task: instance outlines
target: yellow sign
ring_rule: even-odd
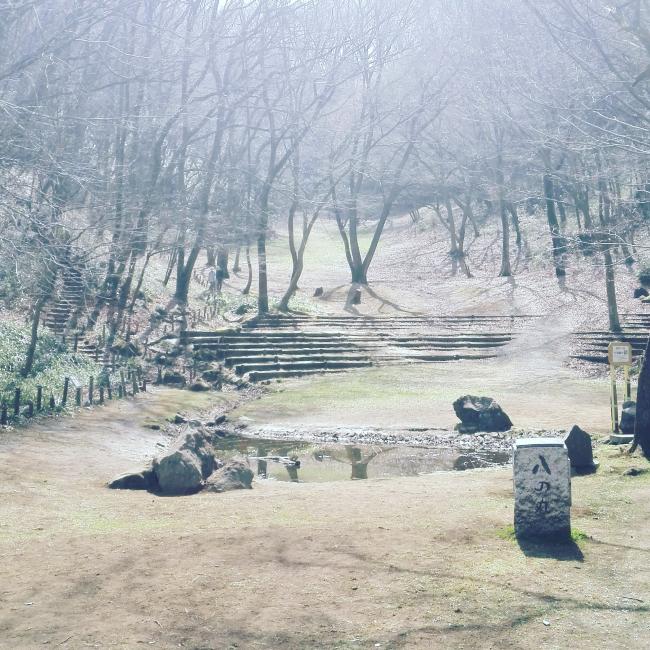
[[[618,400],[616,382],[616,367],[623,367],[624,373],[625,401],[631,400],[631,386],[629,370],[632,363],[632,347],[630,343],[618,341],[612,341],[608,347],[608,357],[610,368],[610,378],[611,382],[610,391],[610,404],[612,429],[614,433],[619,433]]]
[[[632,364],[632,347],[630,343],[614,341],[608,345],[608,356],[609,364],[613,366],[623,366]]]

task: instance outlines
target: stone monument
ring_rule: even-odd
[[[594,462],[591,436],[575,424],[569,433],[564,439],[564,443],[567,449],[571,467],[580,473],[585,473],[595,471],[597,464]]]
[[[515,444],[513,464],[515,500],[515,515],[514,524],[517,537],[532,538],[560,541],[570,538],[571,473],[568,453],[563,441],[557,438],[531,438],[517,440]]]

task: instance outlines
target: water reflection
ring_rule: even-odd
[[[247,458],[251,467],[256,468],[257,477],[290,482],[323,482],[343,480],[362,480],[370,478],[385,478],[399,476],[414,476],[439,471],[464,470],[505,464],[510,461],[510,452],[472,452],[455,450],[447,448],[424,448],[401,446],[388,447],[364,445],[346,445],[330,443],[321,445],[309,442],[291,441],[254,440],[231,435],[217,442],[218,455],[224,460],[237,456]]]

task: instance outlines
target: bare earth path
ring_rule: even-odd
[[[102,485],[111,475],[140,463],[165,436],[142,425],[162,418],[190,399],[187,393],[163,392],[66,419],[46,421],[32,429],[2,434],[0,441],[0,562],[0,648],[131,648],[506,648],[646,648],[650,624],[648,476],[624,477],[622,471],[639,460],[621,458],[617,449],[601,448],[603,465],[597,475],[574,479],[574,526],[589,536],[575,550],[540,558],[499,534],[513,517],[509,469],[431,475],[412,478],[319,484],[256,483],[253,491],[164,499],[144,493],[108,491]]]

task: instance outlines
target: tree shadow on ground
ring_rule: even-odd
[[[363,285],[355,283],[349,287],[344,310],[357,316],[363,316],[355,306],[353,299],[357,291],[364,292],[376,300],[381,303],[377,311],[382,312],[386,306],[397,312],[414,316],[420,316],[424,314],[420,311],[407,309],[392,301],[381,296],[367,285]],[[369,315],[365,317],[371,318]]]
[[[545,558],[555,559],[561,561],[575,561],[582,562],[585,557],[576,542],[571,539],[558,541],[552,540],[534,540],[522,537],[517,537],[516,539],[519,546],[526,557]]]

